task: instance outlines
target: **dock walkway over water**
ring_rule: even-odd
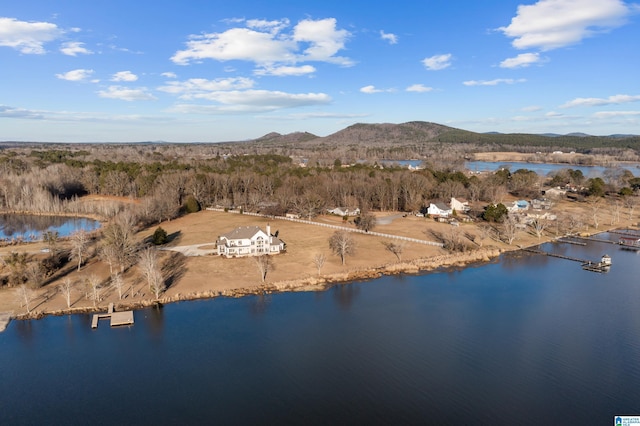
[[[114,303],[109,303],[108,313],[94,314],[92,318],[91,328],[95,329],[98,327],[98,323],[100,319],[110,319],[110,327],[118,326],[127,325],[132,325],[134,321],[133,311],[128,311],[114,312]]]
[[[529,248],[523,248],[522,250],[527,252],[568,260],[578,262],[580,262],[583,269],[588,271],[595,272],[604,272],[608,271],[611,265],[610,257],[605,255],[600,262],[595,262],[591,260],[580,259],[572,257]],[[609,260],[605,263],[605,258]]]

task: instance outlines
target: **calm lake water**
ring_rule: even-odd
[[[0,216],[0,239],[9,240],[15,239],[30,240],[36,240],[41,239],[43,234],[47,231],[58,232],[60,237],[65,237],[70,235],[77,230],[83,229],[89,232],[100,228],[100,222],[87,218],[75,217],[29,215],[5,214]]]
[[[610,424],[615,414],[640,414],[640,255],[605,243],[592,243],[587,247],[568,245],[545,245],[543,249],[589,260],[598,260],[604,252],[612,256],[613,266],[606,275],[581,270],[579,263],[539,255],[509,254],[490,264],[416,276],[397,276],[340,286],[318,293],[290,293],[267,296],[187,302],[135,312],[135,326],[111,329],[103,321],[97,330],[90,330],[90,315],[52,317],[37,321],[13,321],[0,337],[0,424],[182,424],[205,423],[229,425],[277,424],[363,424],[508,425]]]
[[[465,168],[471,171],[477,172],[488,171],[496,171],[500,168],[506,166],[513,172],[519,169],[525,169],[533,171],[542,176],[547,176],[549,173],[564,169],[580,170],[586,178],[602,177],[607,168],[600,166],[584,166],[564,164],[531,163],[513,162],[497,162],[475,161],[469,161],[465,163]],[[640,165],[636,164],[626,164],[619,167],[630,171],[636,176],[640,176]]]

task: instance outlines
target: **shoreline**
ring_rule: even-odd
[[[179,292],[173,296],[142,300],[129,303],[120,301],[114,303],[116,310],[136,310],[154,306],[184,301],[211,299],[219,297],[239,298],[245,296],[284,293],[291,292],[325,291],[334,286],[348,284],[359,281],[367,281],[386,276],[409,274],[413,275],[427,273],[446,268],[465,267],[475,264],[487,263],[496,258],[506,251],[517,251],[522,247],[516,247],[512,250],[506,250],[495,247],[483,247],[468,252],[444,254],[393,263],[355,271],[308,277],[270,283],[264,283],[260,285],[219,291],[210,290],[193,292],[185,294]],[[36,311],[15,315],[10,318],[18,320],[36,320],[51,316],[60,316],[78,314],[86,314],[102,312],[107,310],[107,306],[88,306],[47,311]]]
[[[409,275],[422,274],[449,268],[465,268],[477,264],[482,264],[490,262],[506,252],[515,252],[557,240],[566,236],[547,236],[535,241],[530,240],[526,244],[503,245],[485,245],[466,252],[445,253],[376,265],[362,265],[359,269],[320,275],[305,274],[300,277],[234,288],[204,289],[200,290],[196,288],[188,292],[178,292],[158,299],[112,300],[117,311],[126,310],[137,310],[153,306],[163,305],[176,302],[224,297],[237,298],[252,295],[262,295],[288,292],[325,291],[333,286],[374,279],[386,276],[405,274]],[[8,311],[0,313],[8,315],[10,319],[25,320],[39,319],[49,316],[57,316],[106,312],[108,304],[106,301],[96,306],[82,306],[67,308],[35,310],[18,314]],[[631,224],[626,225],[608,226],[587,235],[594,235],[619,229],[631,229],[636,228]]]

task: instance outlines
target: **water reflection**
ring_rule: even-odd
[[[43,233],[47,231],[58,232],[60,237],[65,237],[80,229],[87,231],[92,231],[100,227],[100,222],[91,219],[75,217],[49,216],[9,214],[4,214],[0,216],[0,238],[8,239],[36,240],[41,238]]]
[[[164,313],[164,307],[162,304],[158,304],[146,310],[145,311],[146,315],[146,319],[145,324],[147,325],[150,336],[155,340],[161,340],[163,335],[165,322]]]
[[[251,316],[259,317],[265,314],[272,300],[272,296],[267,294],[261,294],[256,296],[252,296],[248,304],[250,313],[253,315]]]
[[[348,285],[337,285],[332,288],[332,292],[334,299],[339,307],[344,311],[348,311],[352,306],[358,295],[360,291],[360,285],[356,283]]]

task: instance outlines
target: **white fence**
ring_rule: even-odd
[[[370,231],[369,232],[362,230],[323,223],[300,219],[291,218],[280,216],[274,216],[248,212],[244,212],[241,214],[252,216],[289,221],[312,225],[350,232],[376,236],[421,244],[440,247],[444,247],[442,243],[401,236]],[[224,212],[226,211],[224,209],[210,207],[205,210]],[[240,214],[240,211],[236,210],[228,210],[225,212]]]

